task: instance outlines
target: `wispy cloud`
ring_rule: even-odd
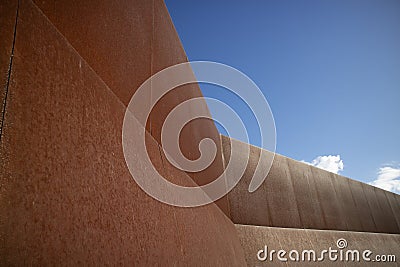
[[[399,168],[387,166],[379,168],[377,175],[377,179],[369,183],[369,184],[380,188],[385,190],[394,192],[398,194],[400,194],[400,166]]]
[[[337,156],[331,155],[327,155],[329,156],[319,156],[310,162],[302,161],[308,164],[337,174],[341,171],[342,171],[344,167],[343,160],[341,160],[340,155],[335,155]]]

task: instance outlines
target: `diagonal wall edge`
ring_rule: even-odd
[[[241,266],[245,265],[243,252],[232,223],[215,204],[193,209],[178,208],[163,204],[146,195],[133,181],[127,169],[122,152],[121,137],[121,126],[125,107],[98,75],[66,41],[35,5],[30,1],[21,0],[20,10],[12,77],[10,81],[10,93],[7,105],[7,117],[1,149],[2,160],[0,166],[1,181],[0,212],[2,220],[1,231],[1,250],[0,265],[97,265],[101,264],[144,265],[218,265]],[[159,167],[165,159],[157,142],[148,136],[148,147],[155,165]],[[188,183],[192,181],[186,173],[170,168],[165,168],[174,183]]]

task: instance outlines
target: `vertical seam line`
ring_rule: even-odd
[[[0,134],[0,144],[2,139],[3,133],[4,123],[6,110],[7,102],[9,91],[9,87],[11,74],[13,62],[14,52],[16,37],[17,26],[18,22],[19,10],[20,1],[18,0],[16,14],[14,29],[13,35],[13,39],[9,64],[7,75],[7,81],[5,87],[5,93],[4,97],[2,113],[1,117]]]

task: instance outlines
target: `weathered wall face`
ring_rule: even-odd
[[[2,1],[0,4],[0,37],[0,75],[1,73],[0,82],[1,89],[0,98],[0,126],[2,127],[4,107],[5,100],[8,89],[9,68],[11,59],[12,51],[12,47],[14,38],[14,34],[17,11],[17,1]],[[0,136],[2,130],[0,129]]]
[[[232,223],[215,204],[193,209],[174,207],[160,203],[144,193],[133,180],[126,166],[122,151],[121,128],[128,95],[125,90],[132,81],[137,83],[151,73],[140,49],[148,46],[146,31],[153,31],[138,26],[134,35],[113,36],[118,25],[123,29],[131,29],[138,23],[147,28],[148,11],[152,9],[151,1],[133,1],[134,9],[128,5],[129,1],[118,3],[121,14],[113,9],[118,2],[100,3],[91,6],[87,1],[76,3],[65,1],[77,5],[75,13],[51,3],[42,10],[32,2],[24,0],[20,2],[15,53],[5,117],[5,126],[0,146],[1,163],[0,230],[0,266],[25,265],[116,265],[210,265],[241,266],[245,264],[242,249]],[[172,168],[164,168],[160,145],[148,134],[148,148],[155,165],[168,173],[174,183],[195,184],[187,174]],[[71,21],[78,20],[75,30],[76,40],[92,57],[81,57],[78,45],[71,46],[67,34],[55,27],[45,15],[52,11],[61,20],[71,15]],[[104,18],[96,20],[100,28],[83,20],[87,18],[77,11],[81,8],[87,11],[92,9],[110,12],[116,21],[105,22]],[[119,38],[135,38],[137,47],[132,49]],[[106,75],[110,70],[115,79],[108,80]],[[108,46],[108,50],[102,50],[94,44]],[[108,32],[111,36],[102,37],[103,31]],[[140,136],[133,136],[133,144]],[[100,14],[88,12],[87,16]],[[124,56],[133,61],[123,61]],[[137,42],[143,38],[144,45]],[[134,51],[135,57],[127,51]],[[107,65],[102,70],[101,63]],[[118,80],[118,70],[122,73]],[[137,127],[144,127],[137,122]]]
[[[135,91],[148,77],[167,67],[180,63],[186,62],[187,58],[164,3],[162,0],[139,1],[125,0],[116,2],[107,0],[82,2],[77,0],[67,1],[38,1],[34,1],[49,19],[124,104],[127,105]],[[191,159],[199,158],[198,143],[207,136],[216,142],[218,148],[217,155],[213,163],[204,171],[196,173],[188,173],[198,185],[206,184],[217,178],[223,171],[222,154],[219,143],[219,134],[213,122],[205,119],[196,119],[185,127],[180,137],[181,147],[185,155]],[[161,145],[161,127],[166,117],[175,106],[190,98],[203,96],[197,84],[182,86],[167,94],[154,108],[147,123],[146,128],[157,142]],[[192,114],[196,114],[200,110],[208,110],[206,103],[200,105],[192,105],[188,111]],[[226,197],[216,202],[225,213],[229,214]],[[154,93],[149,91],[149,101]]]
[[[400,201],[400,196],[323,170],[276,154],[271,170],[260,188],[252,193],[248,193],[248,187],[260,155],[260,149],[251,145],[251,153],[247,168],[240,182],[228,195],[232,221],[239,224],[257,225],[290,228],[323,229],[386,233],[400,233],[399,215]],[[229,159],[230,151],[230,138],[221,135],[225,159]]]
[[[5,110],[0,148],[0,265],[112,265],[245,266],[244,248],[248,263],[254,264],[253,251],[266,242],[282,246],[306,248],[309,243],[315,248],[331,245],[338,236],[355,240],[361,247],[384,248],[387,253],[398,253],[399,235],[388,235],[329,231],[340,230],[391,233],[400,233],[400,196],[326,172],[278,155],[264,184],[253,194],[248,193],[247,188],[260,154],[260,148],[251,147],[251,155],[244,177],[230,193],[215,204],[192,209],[174,207],[160,203],[143,192],[133,180],[127,168],[122,151],[122,124],[127,104],[138,86],[153,74],[164,68],[187,60],[164,3],[160,0],[140,1],[41,1],[20,0],[18,9],[18,1],[4,1],[0,3],[0,72],[7,74],[13,46],[14,54],[9,86],[7,88],[8,75],[3,75],[0,81],[3,86],[1,110]],[[217,157],[210,167],[199,173],[187,173],[180,171],[167,162],[160,144],[160,134],[163,121],[174,106],[201,93],[198,85],[185,85],[169,93],[157,104],[145,126],[132,119],[135,129],[146,129],[145,136],[150,157],[160,173],[176,184],[191,186],[212,182],[223,170],[222,150],[228,160],[230,138],[222,137],[222,143],[213,122],[204,119],[191,122],[183,131],[180,141],[184,154],[193,160],[199,156],[198,143],[205,137],[212,138],[218,145]],[[221,210],[230,215],[235,223],[275,227],[327,229],[323,231],[244,226],[235,226]],[[195,114],[199,111],[208,111],[205,102],[188,108],[187,112]],[[153,87],[143,101],[151,101],[155,91]],[[15,46],[13,41],[17,10],[18,22]],[[141,139],[135,134],[129,141],[133,145]],[[137,157],[139,163],[144,159]]]
[[[248,266],[398,266],[396,262],[366,262],[362,260],[362,252],[370,249],[373,253],[370,257],[372,260],[375,255],[394,255],[398,256],[400,244],[400,235],[394,234],[369,233],[346,231],[317,230],[265,227],[246,225],[236,225],[237,231],[246,255],[246,259]],[[321,250],[328,250],[330,246],[334,250],[340,250],[336,243],[338,239],[345,239],[347,242],[347,247],[343,249],[344,253],[348,250],[359,250],[360,254],[360,261],[340,261],[339,258],[335,261],[329,261],[327,253],[323,261],[316,262],[310,261],[303,261],[295,262],[290,260],[288,255],[291,250],[295,250],[301,253],[304,250],[314,250],[316,253],[316,259],[321,256]],[[278,251],[282,249],[287,251],[285,257],[289,260],[286,262],[279,261],[276,252],[273,256],[273,260],[260,261],[257,257],[257,252],[265,247],[263,246],[268,246],[268,251],[274,250]],[[346,260],[346,253],[342,258]]]

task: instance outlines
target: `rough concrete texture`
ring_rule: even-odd
[[[372,212],[369,207],[368,202],[368,201],[364,192],[362,184],[356,181],[352,180],[348,180],[348,181],[353,198],[355,202],[355,207],[356,205],[357,209],[355,213],[354,212],[355,216],[359,216],[362,224],[362,227],[363,231],[370,232],[377,232],[377,230],[373,217]]]
[[[0,203],[1,225],[0,266],[36,265],[40,266],[115,265],[167,266],[210,265],[241,266],[245,265],[243,253],[233,225],[215,204],[194,209],[178,208],[162,204],[144,193],[133,180],[126,166],[122,152],[121,130],[125,107],[118,94],[109,87],[92,67],[54,26],[41,10],[31,1],[20,1],[16,43],[7,104],[3,136],[0,149],[1,161],[0,167],[2,192]],[[148,135],[148,148],[155,164],[163,165],[159,144]],[[167,169],[175,183],[193,183],[188,175],[174,169]],[[88,31],[81,31],[79,36],[87,38],[86,34],[97,32],[95,27]],[[112,54],[121,52],[110,44]],[[105,9],[101,4],[95,8]],[[83,8],[88,3],[80,2]],[[61,13],[66,10],[54,9]],[[114,17],[120,20],[123,15]]]
[[[362,260],[362,251],[367,250],[372,251],[371,259],[375,259],[375,255],[395,255],[397,261],[400,254],[400,235],[396,234],[368,233],[363,232],[320,230],[298,229],[269,227],[245,225],[235,225],[244,249],[248,266],[399,266],[397,262],[366,262]],[[343,261],[340,260],[340,251],[336,261],[329,261],[327,253],[324,260],[320,261],[307,261],[299,262],[291,261],[288,254],[292,250],[297,250],[300,254],[300,259],[303,250],[314,250],[316,253],[316,259],[320,258],[322,250],[327,250],[330,248],[343,251]],[[262,261],[258,260],[257,255],[258,251],[265,248],[263,247],[268,246],[268,251],[274,250],[278,251],[282,249],[287,252],[285,256],[288,260],[287,262],[280,262],[275,252],[272,263],[270,260]],[[360,250],[360,261],[351,261],[350,256],[346,262],[346,250]],[[338,249],[336,242],[339,238],[347,240],[347,246],[343,249]]]
[[[0,2],[0,52],[2,128],[0,147],[0,266],[29,265],[78,265],[239,266],[261,264],[253,256],[266,242],[276,248],[318,249],[333,246],[338,238],[346,238],[351,246],[395,254],[399,254],[399,235],[360,233],[356,232],[400,233],[400,196],[336,175],[278,155],[266,180],[256,192],[250,194],[247,189],[260,156],[260,148],[251,146],[249,159],[244,156],[234,159],[248,163],[242,179],[229,195],[212,204],[194,209],[174,207],[160,203],[144,193],[133,180],[126,166],[122,150],[121,129],[126,106],[139,85],[159,70],[187,59],[164,3],[160,0],[140,1],[76,1],[12,0]],[[145,126],[132,118],[136,129],[146,129],[145,138],[150,157],[157,170],[173,183],[189,186],[209,183],[222,173],[230,152],[230,139],[219,135],[212,121],[204,119],[194,120],[184,128],[180,140],[183,153],[192,160],[199,156],[198,145],[200,140],[206,137],[213,139],[218,149],[216,158],[210,167],[199,173],[185,173],[169,164],[161,146],[160,138],[162,123],[174,106],[190,98],[202,96],[198,85],[185,85],[170,92],[157,104]],[[207,113],[208,108],[205,102],[187,107],[188,114]],[[156,89],[151,88],[143,101],[151,101]],[[141,140],[141,136],[132,136],[129,142],[133,145]],[[235,226],[223,212],[229,215],[235,223],[261,226]],[[275,262],[274,266],[286,266],[290,264]],[[327,229],[322,231],[298,229]],[[287,229],[262,226],[286,227]],[[139,163],[144,159],[137,157]]]
[[[324,170],[315,167],[311,167],[313,175],[313,182],[317,190],[318,199],[316,201],[320,202],[321,209],[323,213],[323,217],[325,222],[325,227],[319,229],[328,229],[343,230],[347,230],[347,226],[346,221],[348,220],[345,216],[340,204],[342,200],[338,198],[333,182],[333,174]]]
[[[9,88],[10,68],[12,64],[13,56],[13,49],[14,35],[16,27],[16,22],[18,5],[18,1],[1,1],[0,4],[0,71],[0,84],[1,88],[0,95],[0,145],[2,141],[3,127],[7,103],[6,99],[7,99]],[[4,178],[2,174],[0,177],[0,199],[6,193],[6,189],[4,185]],[[7,219],[1,212],[0,215],[0,227],[6,223]],[[0,239],[1,245],[5,243],[3,232],[0,230]],[[4,164],[5,158],[0,152],[0,166]],[[0,258],[1,256],[1,246],[0,247]]]
[[[398,227],[400,228],[400,196],[395,194],[391,192],[385,191],[386,196],[390,206],[395,216]]]
[[[302,226],[305,228],[318,228],[326,225],[323,214],[321,205],[319,204],[318,197],[317,185],[314,183],[312,170],[310,166],[302,164],[296,161],[289,160],[287,161],[291,175],[297,174],[292,180],[296,198],[297,205],[300,212],[299,213],[301,218]]]
[[[398,213],[399,207],[398,200],[400,196],[326,171],[276,154],[271,169],[262,186],[254,193],[248,193],[248,187],[260,155],[260,149],[251,145],[251,152],[246,171],[239,183],[228,195],[231,217],[234,223],[242,224],[294,228],[359,231],[363,232],[400,233]],[[230,153],[230,138],[221,135],[224,157],[228,160]],[[248,145],[242,142],[243,147]]]
[[[165,68],[179,63],[186,62],[187,58],[163,0],[138,1],[126,0],[116,2],[107,0],[93,1],[83,1],[75,0],[57,1],[53,0],[47,1],[33,0],[41,10],[94,70],[123,103],[127,105],[135,91],[147,78]],[[187,172],[197,184],[202,185],[206,184],[217,178],[223,171],[219,134],[213,122],[205,119],[195,119],[184,128],[180,137],[182,151],[189,159],[195,159],[199,157],[198,143],[205,138],[211,138],[218,146],[217,156],[212,164],[202,172],[196,173]],[[161,143],[161,129],[165,118],[176,105],[190,98],[202,96],[200,89],[196,83],[179,87],[167,94],[154,108],[145,127],[160,145]],[[204,104],[192,105],[188,111],[191,114],[195,114],[204,109],[208,112],[207,106],[204,100]],[[228,214],[228,205],[225,197],[216,202],[224,212]],[[149,94],[149,102],[154,91]]]
[[[17,9],[18,1],[2,1],[0,4],[0,37],[0,84],[1,88],[0,99],[0,141],[1,139],[2,131],[5,108],[6,104],[6,95],[8,94],[10,71],[10,67],[12,63],[13,44],[14,40],[14,35],[16,27]]]
[[[348,179],[344,179],[337,175],[333,174],[333,178],[332,180],[335,190],[337,198],[341,200],[339,204],[340,204],[340,208],[342,212],[343,216],[347,218],[346,222],[346,226],[347,230],[352,231],[361,231],[358,229],[363,229],[361,220],[360,216],[357,216],[359,210],[356,205],[354,200],[352,194],[349,184]]]
[[[259,189],[251,194],[236,194],[231,197],[235,198],[229,202],[230,214],[231,218],[235,218],[236,221],[245,223],[247,218],[251,218],[251,223],[255,225],[270,225],[271,223],[270,213],[267,200],[267,191]],[[248,162],[247,167],[244,173],[244,177],[249,177],[255,170],[257,161],[252,160],[248,161],[247,157],[242,153],[238,153],[238,158],[235,158],[235,160]],[[230,158],[230,139],[222,136],[221,141],[223,148],[224,156],[225,160]],[[236,190],[240,192],[246,192],[249,186],[250,179],[242,179],[233,190]],[[259,154],[260,150],[254,147],[251,147],[250,152],[250,158],[259,158]],[[240,173],[240,170],[237,170],[235,162],[232,162],[233,172],[236,173]],[[257,203],[257,205],[246,205],[246,209],[241,209],[244,202],[245,203],[251,203],[249,202]],[[260,185],[263,189],[264,184]]]

